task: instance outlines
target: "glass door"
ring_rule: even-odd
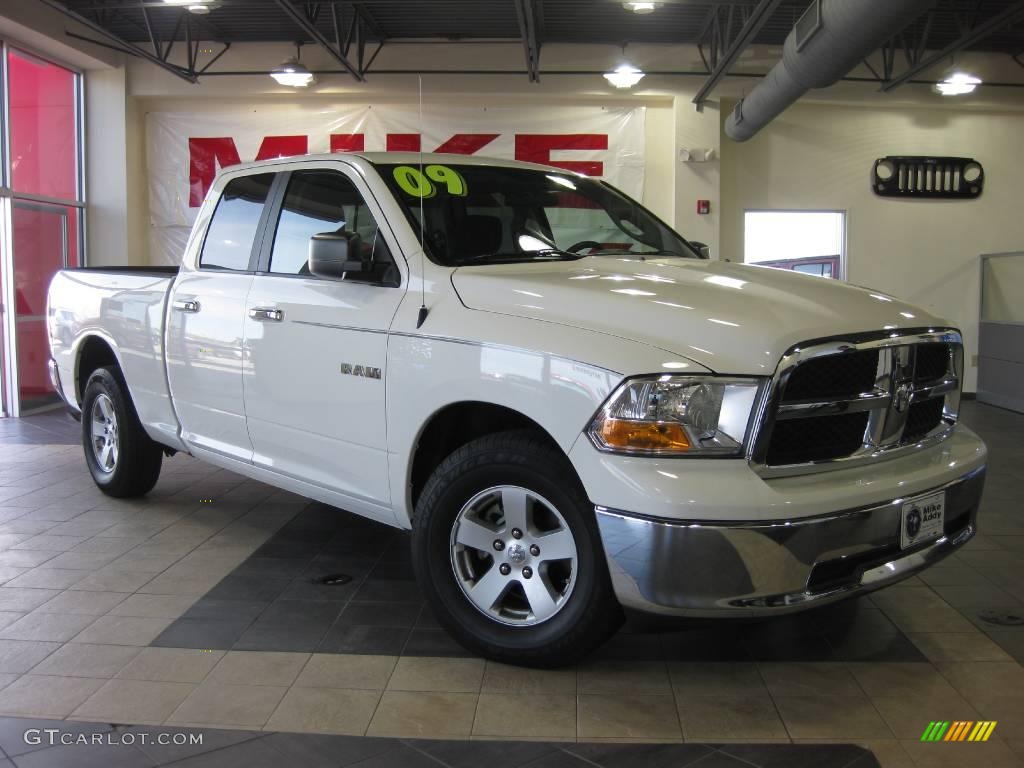
[[[13,204],[12,227],[14,302],[13,308],[17,355],[17,393],[23,413],[60,402],[50,383],[47,365],[49,357],[46,309],[47,291],[51,277],[66,265],[73,266],[77,263],[76,253],[68,246],[74,242],[75,218],[77,211],[73,208],[16,199]]]

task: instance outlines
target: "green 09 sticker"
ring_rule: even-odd
[[[468,190],[465,180],[458,171],[448,166],[440,165],[426,165],[422,172],[416,167],[404,165],[395,167],[393,171],[393,176],[396,182],[403,192],[413,197],[420,198],[431,198],[437,193],[437,186],[443,186],[449,195],[458,196],[466,196]]]

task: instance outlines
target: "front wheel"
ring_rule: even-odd
[[[413,532],[413,557],[419,581],[440,623],[463,645],[478,654],[501,662],[531,666],[560,666],[578,661],[607,639],[621,623],[621,611],[614,597],[592,508],[566,458],[546,442],[527,432],[505,432],[474,440],[448,457],[431,476],[416,507]]]
[[[162,448],[150,439],[143,429],[119,372],[115,369],[101,368],[93,372],[86,385],[82,406],[82,439],[86,462],[96,485],[107,495],[122,498],[145,495],[157,483],[162,463]]]

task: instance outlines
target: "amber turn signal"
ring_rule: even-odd
[[[627,450],[662,451],[685,451],[692,447],[682,426],[678,423],[638,421],[607,418],[600,425],[599,436],[608,448]]]

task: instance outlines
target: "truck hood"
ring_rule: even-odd
[[[644,260],[603,256],[570,261],[459,267],[451,277],[456,291],[465,307],[591,330],[663,349],[720,374],[770,375],[786,350],[803,341],[860,332],[946,326],[939,318],[890,296],[829,279],[762,267],[692,259],[670,258]]]

